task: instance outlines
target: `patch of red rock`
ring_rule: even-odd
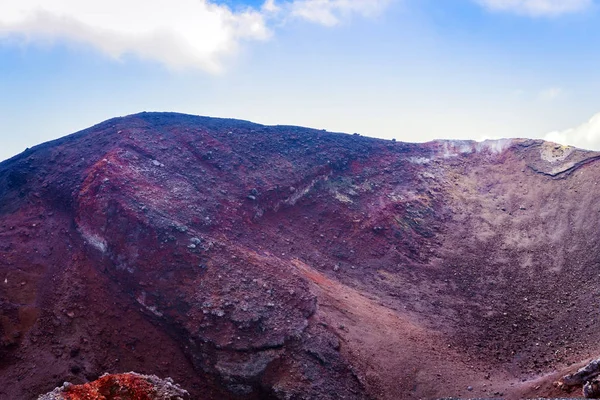
[[[143,375],[130,372],[132,373],[117,374],[111,375],[107,374],[92,382],[80,385],[74,385],[67,383],[48,394],[40,396],[38,400],[180,400],[189,399],[189,394],[177,385],[169,378],[163,380],[153,375]]]

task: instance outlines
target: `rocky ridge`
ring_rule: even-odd
[[[31,149],[0,164],[0,380],[0,398],[32,399],[67,380],[80,384],[97,379],[101,373],[132,370],[174,378],[196,399],[430,398],[448,396],[565,396],[554,386],[552,373],[565,373],[598,352],[597,292],[600,275],[596,237],[600,220],[598,154],[535,140],[451,141],[410,144],[287,126],[268,127],[247,122],[164,113],[144,113],[110,120],[76,134]]]

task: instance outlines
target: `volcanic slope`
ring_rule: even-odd
[[[78,384],[93,380],[105,373],[135,372],[173,378],[196,399],[408,399],[412,398],[563,395],[552,388],[553,373],[566,373],[600,352],[600,251],[597,239],[600,219],[600,154],[533,140],[451,141],[411,144],[288,126],[264,126],[247,122],[167,113],[143,113],[110,120],[75,134],[30,149],[0,164],[0,399],[34,399],[66,381]]]

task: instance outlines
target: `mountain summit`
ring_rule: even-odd
[[[144,113],[110,120],[75,134],[33,148],[0,164],[0,399],[34,399],[67,381],[79,384],[95,380],[104,373],[137,372],[171,377],[195,399],[398,399],[461,396],[477,397],[561,395],[551,382],[599,352],[600,245],[596,240],[600,223],[600,154],[536,140],[450,141],[410,144],[289,126],[264,126],[248,122],[168,113]]]

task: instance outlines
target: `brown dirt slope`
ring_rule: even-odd
[[[162,113],[146,113],[110,120],[82,132],[34,148],[0,164],[0,399],[32,399],[65,381],[84,384],[105,372],[135,371],[172,377],[196,399],[389,399],[559,395],[551,385],[552,373],[575,367],[571,365],[597,355],[600,332],[597,314],[600,261],[596,238],[600,215],[597,180],[600,176],[599,154],[532,140],[510,140],[479,143],[454,141],[408,144],[288,126],[263,126],[247,122]]]

